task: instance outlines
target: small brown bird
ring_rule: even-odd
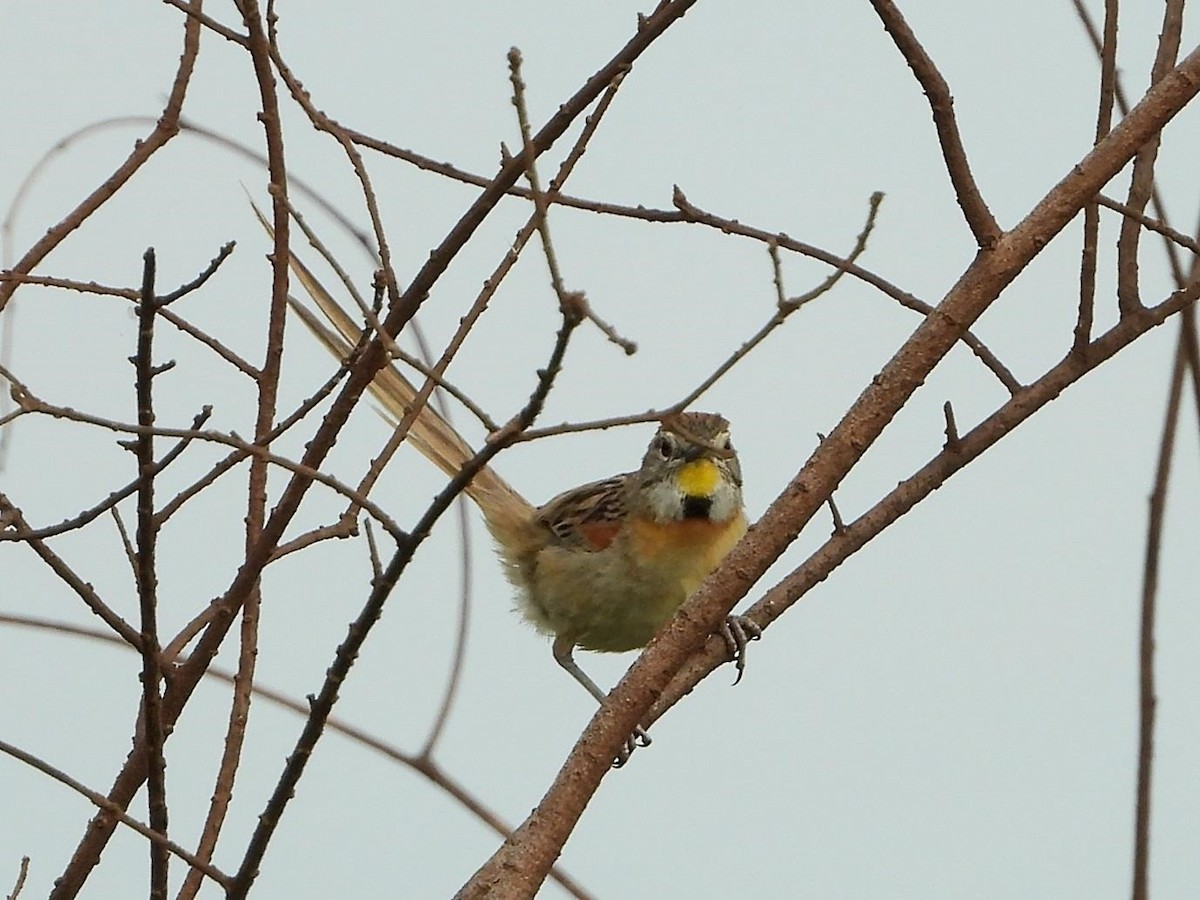
[[[510,582],[517,588],[519,610],[538,630],[552,637],[555,660],[601,703],[606,695],[573,659],[573,648],[616,653],[644,646],[747,531],[742,494],[742,474],[726,420],[718,414],[693,412],[671,417],[657,430],[637,470],[572,488],[536,508],[487,466],[464,489],[482,512]],[[428,404],[415,419],[407,440],[448,476],[454,477],[475,454],[465,440]],[[344,360],[362,333],[353,320],[305,271],[300,278],[338,333],[331,332],[307,309],[293,302],[294,310],[333,355]],[[391,365],[379,373],[370,388],[385,410],[398,421],[406,413],[417,394],[415,387]],[[733,616],[722,633],[738,663],[740,678],[745,641],[758,637],[758,628],[742,618]],[[650,738],[639,728],[616,763],[621,764],[636,743],[647,744]]]

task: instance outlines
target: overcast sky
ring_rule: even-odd
[[[655,744],[605,780],[560,861],[596,897],[1102,898],[1129,894],[1137,727],[1137,628],[1147,509],[1177,330],[1171,321],[1067,392],[849,561],[755,643],[744,680],[721,670],[654,728]],[[931,304],[942,298],[975,253],[945,173],[925,98],[867,2],[701,2],[637,63],[570,184],[570,193],[621,204],[669,208],[674,184],[701,208],[844,254],[852,247],[874,190],[887,194],[862,264]],[[319,106],[348,126],[487,176],[495,172],[502,143],[519,144],[504,55],[520,46],[533,121],[540,124],[627,40],[647,2],[292,3],[279,3],[282,51]],[[544,417],[547,423],[633,412],[674,402],[756,331],[775,309],[770,262],[763,246],[694,225],[655,224],[556,208],[550,218],[565,279],[641,349],[629,358],[590,328],[579,332]],[[75,129],[117,116],[150,117],[88,134],[56,156],[26,196],[7,251],[17,256],[111,172],[159,113],[181,51],[181,13],[163,3],[0,3],[4,141],[0,205],[7,208],[36,160]],[[901,0],[904,13],[949,82],[974,174],[1002,228],[1012,227],[1087,151],[1094,136],[1098,65],[1069,0]],[[266,857],[256,897],[448,897],[497,846],[495,835],[422,777],[332,733],[324,737]],[[270,280],[267,242],[244,197],[266,202],[264,170],[232,152],[182,134],[36,271],[135,287],[144,249],[155,246],[163,289],[191,279],[229,239],[239,244],[227,267],[177,309],[257,361]],[[698,403],[732,420],[752,519],[763,511],[920,319],[865,283],[848,280],[800,313]],[[594,708],[554,663],[546,640],[521,623],[476,516],[473,613],[464,683],[436,757],[446,770],[514,825],[537,803]],[[1159,704],[1152,861],[1154,896],[1183,897],[1200,884],[1197,548],[1197,420],[1190,410],[1181,429],[1160,579]],[[140,689],[135,655],[78,638],[0,626],[0,736],[105,792],[127,753]],[[423,744],[447,674],[458,606],[457,537],[449,517],[416,558],[344,688],[336,715],[410,752]],[[43,400],[132,421],[135,323],[126,301],[24,287],[6,312],[16,372]],[[361,540],[322,545],[269,567],[265,580],[258,681],[298,698],[314,692],[368,589],[367,548]],[[133,460],[108,433],[28,415],[12,426],[0,487],[36,527],[68,517],[134,477]],[[524,403],[553,342],[558,315],[541,257],[531,247],[472,336],[451,377],[500,420]],[[996,379],[963,347],[953,351],[837,492],[842,516],[852,520],[940,449],[946,399],[965,432],[1008,397]],[[1032,381],[1067,352],[1075,319],[1081,228],[1073,222],[974,329],[1022,381]],[[164,532],[160,554],[163,633],[173,634],[234,577],[245,501],[239,469]],[[23,897],[45,897],[93,813],[84,799],[6,756],[0,759],[0,889],[10,890],[22,854],[33,859]],[[367,155],[401,280],[411,275],[478,192],[381,156]],[[642,426],[525,445],[501,456],[497,468],[535,503],[576,483],[636,467],[651,429]],[[172,838],[193,847],[207,807],[228,713],[228,687],[213,681],[200,688],[167,746]],[[157,356],[179,364],[158,382],[160,424],[184,428],[203,403],[214,404],[213,428],[253,433],[249,385],[210,353],[163,327]],[[183,113],[191,121],[258,148],[258,93],[245,53],[207,32]],[[231,872],[303,722],[297,715],[255,703],[231,816],[214,862]],[[529,211],[517,200],[504,202],[438,284],[421,317],[433,344],[448,338]],[[99,624],[26,546],[0,543],[0,613]],[[361,193],[340,149],[287,104],[285,122],[289,169],[365,228]],[[51,544],[131,622],[138,605],[114,525],[105,520]],[[1200,199],[1197,110],[1189,108],[1166,131],[1158,182],[1178,229],[1190,231]],[[372,496],[406,527],[444,483],[432,466],[404,453]],[[147,872],[144,840],[124,829],[113,839],[83,897],[141,896]],[[1119,59],[1131,97],[1145,89],[1162,4],[1124,3]],[[333,369],[324,352],[297,327],[287,343],[281,407],[306,397]],[[327,464],[350,482],[387,438],[387,425],[364,405]],[[313,203],[292,194],[365,290],[372,264]],[[1113,325],[1115,216],[1104,214],[1096,331]],[[1143,298],[1155,303],[1172,289],[1160,243],[1146,237],[1141,258]],[[830,532],[820,515],[752,596],[798,565]],[[198,446],[162,479],[168,497],[223,453]],[[811,260],[784,256],[786,290],[799,295],[829,273]],[[289,535],[332,520],[342,505],[315,491]],[[634,657],[579,657],[602,684],[613,684]],[[208,14],[240,28],[233,4],[208,3]],[[545,157],[548,176],[569,143]],[[299,456],[301,437],[277,449]]]

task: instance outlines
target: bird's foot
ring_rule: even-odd
[[[627,738],[619,753],[612,763],[613,768],[623,767],[637,747],[648,747],[652,741],[650,736],[644,728],[638,726]]]
[[[734,685],[740,682],[745,670],[746,654],[746,649],[749,642],[761,638],[762,630],[755,622],[745,616],[737,615],[729,615],[718,632],[725,643],[729,653],[730,658],[735,664],[737,672]]]

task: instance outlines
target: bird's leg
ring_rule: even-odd
[[[734,685],[741,681],[745,668],[746,650],[749,641],[761,639],[762,630],[755,622],[745,616],[737,615],[729,615],[717,633],[724,641],[729,652],[730,659],[735,662],[737,673]]]
[[[573,657],[574,643],[570,638],[559,636],[554,639],[552,647],[555,660],[566,671],[600,703],[604,702],[606,695],[592,679],[578,666]],[[650,736],[641,726],[637,726],[632,734],[628,737],[622,750],[614,761],[614,767],[623,766],[635,748],[648,746],[651,742]]]

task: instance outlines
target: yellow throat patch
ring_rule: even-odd
[[[717,466],[712,460],[703,458],[688,462],[680,468],[676,476],[676,482],[683,494],[688,497],[704,498],[711,497],[720,480],[720,474]]]

